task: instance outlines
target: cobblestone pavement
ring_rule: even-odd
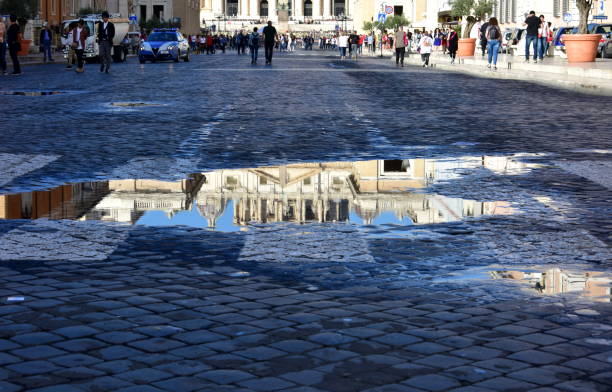
[[[22,78],[6,79],[1,91],[63,91],[47,96],[0,95],[6,114],[0,143],[0,231],[0,391],[543,391],[609,391],[612,387],[612,282],[610,157],[612,137],[600,114],[610,98],[579,95],[521,83],[389,67],[386,62],[368,58],[353,64],[310,52],[278,56],[272,69],[252,68],[236,55],[195,57],[191,64],[116,65],[110,78],[90,66],[80,78],[56,65],[28,68]],[[261,209],[264,190],[277,208]]]

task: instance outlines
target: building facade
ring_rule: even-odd
[[[134,0],[133,14],[136,15],[138,22],[141,23],[153,19],[157,19],[165,21],[171,21],[175,23],[180,23],[182,32],[186,34],[200,34],[200,12],[202,0]]]

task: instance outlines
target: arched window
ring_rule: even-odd
[[[227,0],[227,15],[230,16],[237,16],[238,14],[238,0]]]
[[[262,0],[260,3],[260,16],[269,16],[268,5],[268,1],[266,0]]]
[[[311,0],[305,0],[304,5],[304,11],[303,15],[306,17],[312,17],[313,15],[313,4]]]

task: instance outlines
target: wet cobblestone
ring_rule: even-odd
[[[249,168],[275,181],[265,165],[340,160],[439,158],[450,162],[436,179],[412,189],[419,203],[498,202],[499,212],[477,216],[471,211],[443,222],[371,223],[360,209],[362,224],[333,218],[318,223],[252,222],[226,233],[205,227],[138,225],[106,221],[92,212],[99,198],[74,219],[0,219],[0,391],[85,391],[419,391],[610,390],[612,363],[611,250],[609,167],[611,142],[608,126],[595,118],[606,98],[572,94],[520,83],[437,73],[424,77],[421,69],[397,71],[374,59],[338,65],[330,57],[289,55],[278,59],[278,70],[258,72],[228,57],[199,57],[186,65],[118,65],[108,80],[88,71],[81,80],[93,87],[79,94],[83,108],[72,111],[74,94],[4,97],[15,124],[0,136],[0,188],[2,194],[54,187],[69,182],[117,179],[183,180],[190,174],[214,169]],[[24,90],[45,82],[45,90],[76,91],[74,74],[50,77],[41,69],[32,69],[18,81],[8,80],[5,89]],[[488,96],[473,91],[499,91],[499,111],[511,104],[518,110],[538,108],[537,123],[489,109]],[[32,98],[43,99],[37,121],[17,107]],[[398,91],[409,92],[395,109],[372,104],[372,97],[396,103]],[[277,102],[267,112],[251,105],[273,92]],[[220,73],[216,80],[192,78],[203,71]],[[112,106],[110,102],[146,102],[153,106]],[[155,88],[144,81],[161,72],[165,76]],[[486,155],[506,165],[482,165]],[[572,108],[560,114],[557,106],[572,101]],[[179,95],[163,83],[185,86]],[[557,289],[555,278],[572,287]],[[65,121],[84,125],[72,130]],[[133,89],[120,88],[130,78]],[[444,95],[448,106],[437,105]],[[289,86],[300,85],[299,95]]]

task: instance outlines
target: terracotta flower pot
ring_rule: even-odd
[[[465,57],[468,56],[473,56],[475,52],[476,43],[476,39],[474,38],[460,38],[458,43],[458,47],[457,56]]]
[[[601,34],[564,34],[562,38],[565,46],[568,62],[572,63],[577,62],[594,62],[596,57],[598,45],[601,38]]]
[[[32,41],[30,40],[23,40],[23,38],[20,42],[21,49],[18,53],[19,56],[25,56],[29,54],[29,49]]]

